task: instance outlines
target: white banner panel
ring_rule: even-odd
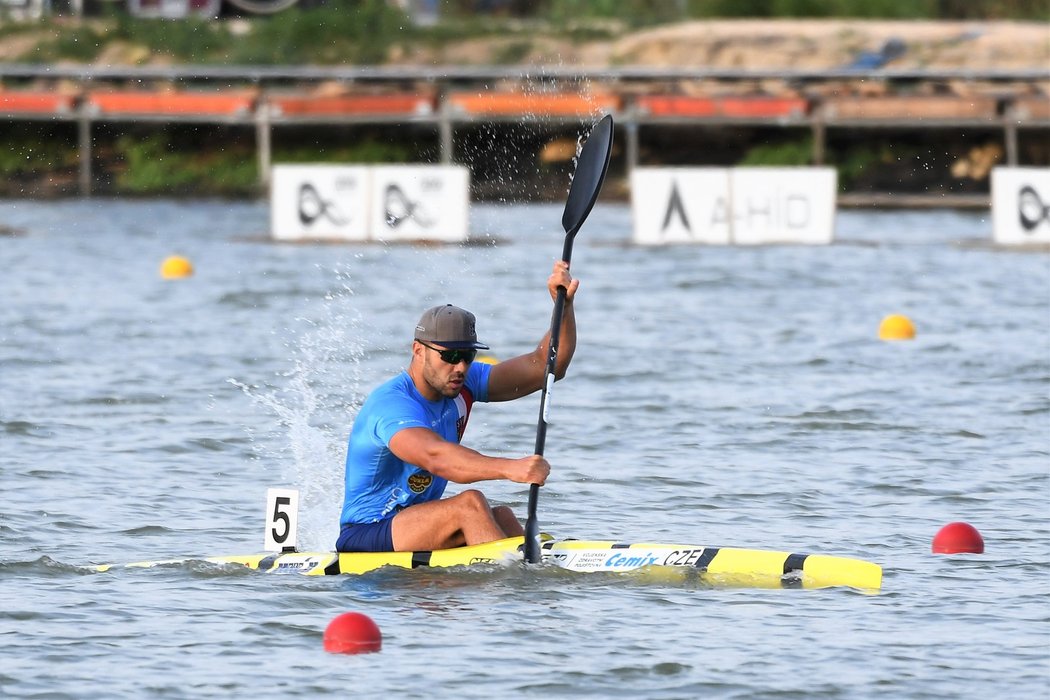
[[[633,242],[641,244],[653,245],[685,243],[727,244],[730,240],[729,201],[729,170],[721,168],[634,168],[630,180],[633,224]]]
[[[732,230],[731,243],[745,245],[779,243],[806,244],[830,244],[833,239],[836,202],[837,172],[832,168],[800,167],[740,167],[731,169],[730,177]]]
[[[366,166],[315,165],[275,165],[272,169],[270,202],[271,206],[271,236],[279,240],[334,240],[363,241],[368,239],[369,170]]]
[[[779,243],[810,244],[827,244],[833,240],[837,177],[834,168],[636,168],[631,176],[633,239],[634,243],[654,245],[682,243],[733,244],[745,245]]]
[[[449,242],[464,242],[468,238],[469,170],[463,166],[406,165],[402,166],[375,166],[372,173],[371,216],[371,235],[373,239],[387,242],[423,240]]]
[[[1021,168],[997,167],[992,170],[991,188],[992,198],[993,238],[995,243],[1005,245],[1050,244],[1050,168],[1025,167]]]

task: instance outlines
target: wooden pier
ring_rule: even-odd
[[[190,67],[71,67],[0,64],[0,120],[73,122],[77,125],[80,195],[92,194],[93,128],[104,123],[187,123],[240,126],[254,129],[261,189],[268,185],[274,141],[283,127],[321,125],[415,125],[435,130],[442,163],[455,163],[457,131],[476,124],[530,123],[540,130],[592,122],[599,114],[612,113],[616,119],[627,173],[640,164],[640,146],[649,134],[673,127],[754,127],[808,131],[812,137],[811,163],[824,164],[829,136],[839,131],[924,130],[932,129],[987,132],[1002,140],[1006,165],[1048,165],[1021,162],[1021,146],[1026,138],[1046,140],[1050,134],[1050,67],[1044,70],[975,71],[926,70],[861,70],[782,71],[621,68],[601,70],[437,67],[314,68]]]

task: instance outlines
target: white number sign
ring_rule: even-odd
[[[264,550],[280,552],[295,550],[296,540],[299,492],[295,489],[269,488],[267,491],[265,533],[264,538]]]

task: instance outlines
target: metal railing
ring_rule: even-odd
[[[623,105],[615,114],[624,139],[627,171],[638,165],[639,130],[686,125],[752,125],[811,130],[813,137],[813,163],[823,163],[828,129],[842,128],[943,128],[1001,130],[1008,165],[1018,164],[1018,129],[1050,129],[1050,119],[1045,117],[1025,118],[1013,109],[1015,100],[1030,95],[1034,84],[1050,85],[1050,68],[987,70],[903,69],[834,69],[778,70],[621,67],[594,69],[559,66],[539,66],[525,69],[519,66],[374,66],[64,66],[0,63],[0,82],[31,81],[34,88],[48,90],[40,84],[77,83],[82,97],[98,88],[133,85],[149,88],[153,81],[190,84],[204,81],[218,84],[218,88],[259,88],[253,107],[233,115],[99,114],[86,99],[79,99],[68,113],[51,115],[4,112],[0,105],[0,120],[54,120],[77,122],[80,154],[80,193],[91,193],[92,127],[94,123],[120,121],[237,124],[255,128],[261,187],[268,183],[271,158],[272,129],[290,124],[363,124],[404,123],[431,124],[438,132],[442,162],[452,162],[454,129],[466,123],[520,121],[562,123],[586,121],[583,116],[538,117],[534,115],[476,115],[456,113],[444,98],[454,90],[485,90],[496,81],[516,81],[523,86],[548,83],[551,89],[575,90],[578,84],[612,83],[602,89],[624,95]],[[897,117],[872,119],[841,118],[824,109],[826,100],[817,94],[807,98],[811,108],[803,114],[747,118],[651,115],[636,107],[637,96],[646,92],[628,83],[641,83],[657,95],[675,91],[672,81],[715,80],[744,84],[777,78],[795,87],[820,82],[846,81],[869,84],[878,80],[888,84],[888,92],[912,92],[916,83],[947,83],[961,80],[996,84],[996,113],[978,117],[934,118]],[[405,85],[425,83],[436,100],[433,112],[411,115],[312,115],[308,117],[283,117],[275,114],[268,103],[267,89],[333,81],[405,89]]]
[[[632,66],[597,68],[558,65],[516,66],[219,66],[212,65],[146,66],[49,65],[18,63],[0,63],[0,79],[65,79],[89,82],[150,80],[183,81],[213,80],[258,85],[273,82],[301,81],[392,82],[419,81],[456,83],[516,79],[524,82],[554,80],[573,82],[603,81],[630,82],[709,80],[746,81],[774,79],[787,82],[808,83],[838,80],[853,80],[899,82],[926,82],[967,81],[1033,83],[1050,80],[1050,68],[976,69],[968,68],[946,69],[899,68],[895,69],[822,68],[804,69],[767,69],[687,68]]]

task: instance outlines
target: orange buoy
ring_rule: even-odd
[[[163,279],[179,279],[191,276],[193,273],[193,268],[192,264],[187,258],[176,255],[172,255],[165,259],[161,266],[160,272]]]
[[[881,322],[878,331],[878,337],[882,340],[909,340],[914,339],[916,333],[915,328],[912,322],[908,317],[898,314],[892,314],[885,317]]]
[[[367,616],[361,613],[353,612],[349,612],[338,615],[330,622],[324,633],[324,650],[333,653],[353,654],[377,652],[381,650],[381,633],[377,625]]]
[[[936,534],[933,540],[931,549],[933,553],[943,554],[972,553],[980,554],[984,552],[984,541],[979,532],[970,524],[963,522],[952,522],[942,527]]]

